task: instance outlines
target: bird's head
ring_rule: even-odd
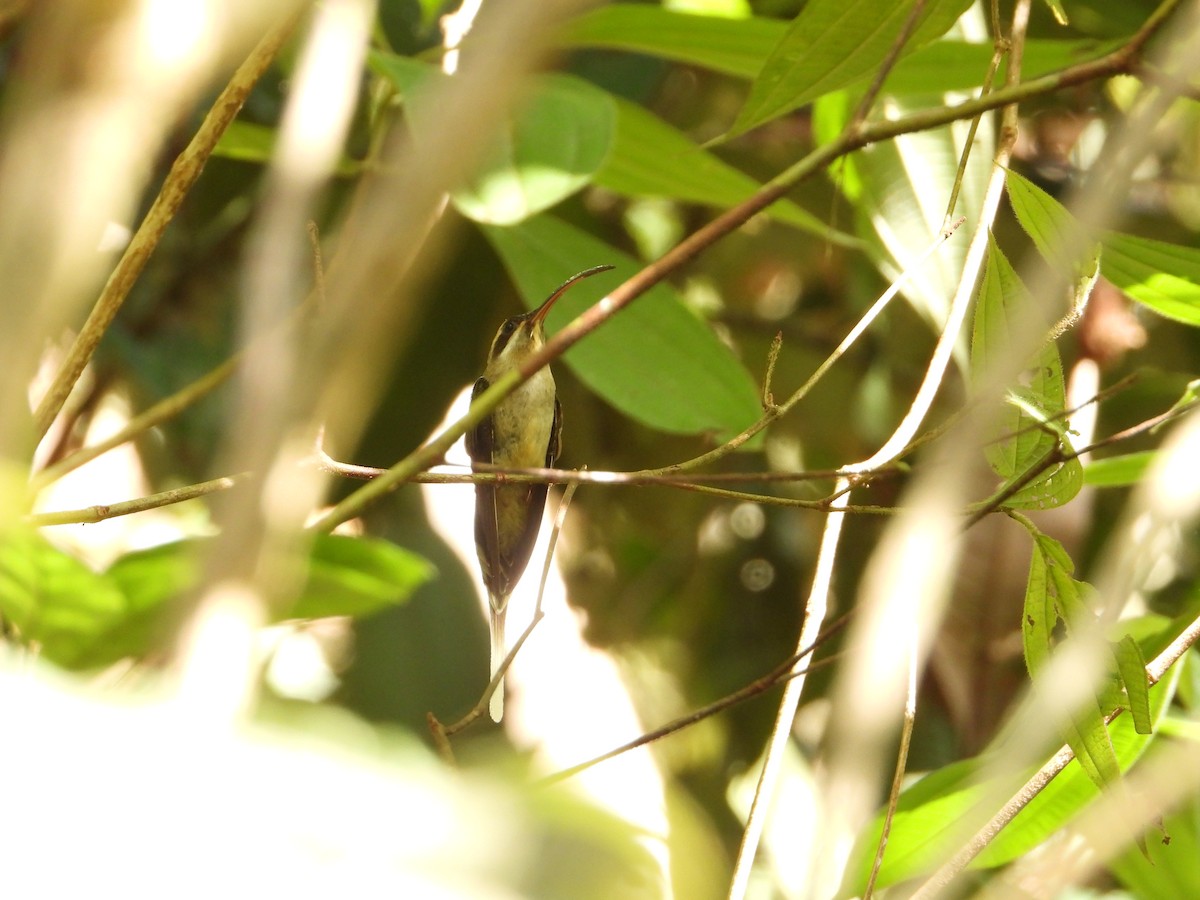
[[[509,318],[501,326],[491,344],[486,371],[493,378],[518,366],[525,360],[542,348],[545,342],[545,318],[556,301],[577,281],[614,268],[609,264],[588,269],[573,276],[556,289],[540,306],[529,312]]]

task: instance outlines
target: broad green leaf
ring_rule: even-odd
[[[1014,388],[996,423],[996,438],[985,448],[988,461],[999,476],[1009,482],[1022,478],[1058,447],[1071,449],[1062,418],[1066,403],[1065,382],[1060,358],[1054,342],[1045,342],[1030,362],[1019,388]],[[978,378],[997,364],[999,357],[1009,351],[1010,341],[1022,318],[1035,313],[1034,305],[1019,277],[993,239],[989,238],[989,248],[981,283],[974,323],[971,350],[971,371]],[[1077,458],[1054,464],[1004,501],[1013,508],[1061,506],[1075,496],[1082,485],[1082,468]]]
[[[982,756],[946,765],[918,781],[901,794],[876,887],[885,887],[930,871],[963,844],[995,810],[976,808],[990,794],[989,786],[979,780],[989,767],[989,749]],[[1019,812],[1012,822],[1001,831],[971,865],[976,868],[991,868],[1006,864],[1046,840],[1099,795],[1099,791],[1079,765],[1071,764]],[[882,812],[858,839],[839,897],[861,896],[882,828]],[[1144,751],[1153,737],[1136,733],[1130,715],[1120,715],[1107,727],[1121,771],[1127,771]],[[1172,699],[1182,666],[1177,665],[1150,692],[1151,711],[1156,723],[1161,720]],[[1158,645],[1186,623],[1178,622],[1143,645],[1147,655]],[[1020,776],[1022,781],[1035,772],[1032,768]]]
[[[688,137],[643,108],[628,101],[617,99],[616,135],[611,154],[594,178],[596,184],[618,193],[634,196],[654,196],[721,207],[733,206],[745,199],[761,186],[758,182],[691,141]],[[764,211],[777,220],[841,244],[858,245],[856,240],[829,227],[790,200],[782,199]]]
[[[55,547],[35,531],[17,527],[0,534],[0,614],[17,629],[23,641],[37,645],[43,657],[65,668],[80,668],[88,665],[89,657],[97,642],[126,612],[126,599],[111,582],[68,554]]]
[[[1105,232],[1100,239],[1100,273],[1134,300],[1159,314],[1193,326],[1200,326],[1200,249],[1113,232]],[[1062,262],[1062,248],[1069,245],[1070,235],[1079,233],[1080,225],[1060,203],[1023,177],[1009,171],[1007,179],[1008,193],[1018,219],[1043,254],[1053,261]]]
[[[1134,300],[1161,315],[1192,326],[1200,326],[1200,249],[1110,232],[1103,236],[1102,273],[1114,284]]]
[[[1114,648],[1118,672],[1125,687],[1129,708],[1136,730],[1140,734],[1150,734],[1152,730],[1152,719],[1149,703],[1149,681],[1145,670],[1146,662],[1138,642],[1130,635],[1126,635]]]
[[[452,194],[455,205],[467,217],[486,224],[513,224],[553,206],[588,184],[607,157],[614,137],[616,113],[612,98],[607,92],[573,76],[553,74],[535,78],[523,104],[499,132],[470,181]],[[436,118],[437,111],[422,102],[423,93],[437,80],[446,77],[434,67],[408,58],[374,51],[368,55],[369,66],[405,96],[411,128],[419,135],[425,123]]]
[[[883,62],[900,33],[914,4],[914,0],[809,0],[765,62],[751,88],[750,95],[731,128],[730,135],[738,135],[851,83],[871,72]],[[916,29],[906,45],[905,52],[912,51],[945,33],[971,4],[969,0],[927,0]]]
[[[284,617],[307,619],[334,616],[362,616],[406,601],[415,589],[432,578],[436,571],[428,561],[387,541],[380,539],[321,534],[315,541],[310,554],[308,576],[304,587],[294,606]]]
[[[765,59],[787,30],[785,22],[763,18],[727,19],[693,15],[670,11],[657,6],[618,3],[606,6],[574,19],[560,40],[570,46],[583,46],[630,51],[703,67],[747,79],[757,76]]]
[[[1124,487],[1139,483],[1155,457],[1155,451],[1142,451],[1089,462],[1084,468],[1084,484],[1096,487]]]
[[[761,413],[756,387],[745,369],[704,323],[686,309],[669,286],[659,284],[565,354],[565,361],[589,388],[630,417],[661,430],[678,433],[714,432],[717,440],[726,440],[756,420]],[[507,228],[488,226],[483,230],[507,266],[527,305],[536,306],[570,274],[601,263],[616,264],[618,276],[635,272],[639,265],[626,255],[582,231],[547,215]],[[593,302],[604,290],[604,279],[593,279],[575,287],[556,304],[548,318],[548,330],[553,333]]]
[[[517,223],[554,205],[587,185],[608,156],[615,132],[616,113],[611,95],[575,77],[563,75],[544,75],[536,79],[536,87],[516,117],[501,134],[470,183],[452,195],[459,212],[481,223],[505,225]]]

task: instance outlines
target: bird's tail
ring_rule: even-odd
[[[491,663],[490,670],[493,678],[507,655],[505,637],[505,623],[507,608],[507,597],[500,598],[490,597],[491,603],[490,615],[491,631]],[[503,716],[504,700],[504,680],[500,681],[491,697],[489,711],[494,722],[500,722]]]

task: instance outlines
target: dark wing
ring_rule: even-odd
[[[561,451],[562,412],[561,405],[556,396],[554,408],[554,414],[545,463],[546,468],[552,468]]]
[[[492,419],[490,415],[482,422],[465,433],[465,443],[468,454],[474,462],[480,462],[491,463],[493,442],[492,429]],[[486,378],[480,377],[474,385],[471,396],[471,403],[474,404],[477,399],[490,385]]]
[[[475,534],[478,555],[485,584],[492,593],[499,593],[498,588],[503,565],[500,558],[496,503],[496,486],[492,483],[477,483],[475,487],[476,495]],[[465,434],[466,449],[473,462],[491,464],[493,459],[493,421],[490,415]],[[481,377],[475,383],[471,396],[472,404],[489,386],[489,382]]]

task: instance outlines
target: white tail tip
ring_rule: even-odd
[[[491,663],[490,670],[493,677],[498,670],[506,657],[505,632],[506,609],[501,609],[497,611],[493,609],[491,617]],[[489,712],[493,721],[499,723],[503,717],[505,684],[501,679],[490,699]]]

